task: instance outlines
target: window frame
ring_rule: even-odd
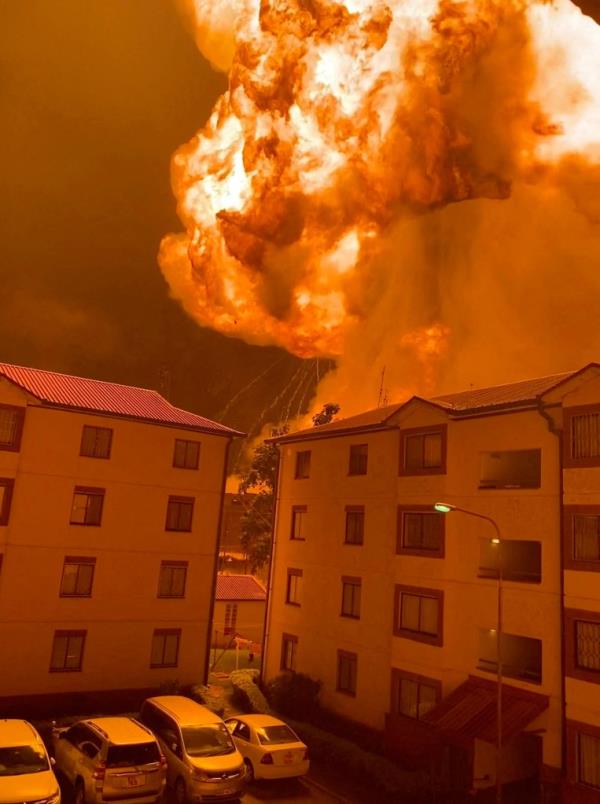
[[[598,792],[600,788],[580,780],[580,760],[579,737],[582,735],[594,738],[600,740],[600,727],[587,723],[570,720],[568,719],[566,722],[567,740],[567,774],[569,782],[575,785],[582,790]]]
[[[0,478],[0,488],[4,489],[2,504],[0,507],[0,526],[6,526],[9,524],[12,501],[14,491],[15,479],[13,478]]]
[[[396,554],[441,559],[445,558],[445,533],[446,515],[433,511],[433,506],[419,505],[398,505],[397,510],[397,523]],[[404,518],[406,514],[413,514],[437,517],[440,524],[440,544],[438,548],[434,550],[423,548],[410,547],[404,546],[405,526]]]
[[[586,458],[574,458],[571,451],[573,430],[573,419],[580,415],[600,414],[600,405],[585,405],[563,408],[564,437],[563,438],[563,468],[588,468],[600,466],[600,455]]]
[[[175,438],[174,440],[172,464],[172,467],[175,468],[193,471],[198,470],[199,466],[201,450],[201,441],[191,439]],[[188,451],[189,445],[194,445],[197,447],[195,465],[187,465]],[[177,452],[177,443],[182,443],[186,445],[185,450],[184,463],[180,464],[176,462]]]
[[[162,599],[185,599],[187,583],[187,577],[189,566],[189,561],[171,560],[161,560],[159,568],[159,574],[157,594],[157,598]],[[181,594],[172,594],[174,593],[161,594],[161,578],[163,571],[168,569],[183,570],[183,589]],[[169,586],[172,591],[173,585],[173,574],[171,574],[171,581]]]
[[[298,636],[284,632],[282,633],[280,666],[280,670],[286,672],[296,672],[296,663],[298,643],[299,641]],[[293,646],[291,652],[293,667],[287,667],[286,663],[287,651],[287,643],[289,643]]]
[[[69,524],[73,526],[86,527],[101,527],[104,510],[104,503],[106,490],[103,488],[96,487],[74,486],[71,508],[71,512]],[[81,522],[73,521],[72,517],[73,513],[75,497],[77,495],[91,497],[99,497],[101,500],[99,508],[98,521],[87,521],[89,501],[86,505],[86,521]]]
[[[80,672],[82,671],[85,646],[87,634],[87,630],[58,629],[53,632],[53,638],[51,648],[49,672]],[[53,666],[52,662],[54,651],[54,646],[57,638],[66,638],[67,640],[64,658],[65,662],[68,655],[70,638],[81,638],[81,649],[79,655],[79,662],[77,667],[72,667],[60,666]]]
[[[399,476],[441,475],[447,473],[447,424],[435,425],[400,429],[399,460]],[[427,435],[439,435],[441,438],[441,462],[439,467],[424,467],[410,468],[406,467],[406,443],[408,438],[416,436],[425,436]]]
[[[0,451],[19,452],[21,447],[24,426],[26,407],[0,403],[0,411],[4,410],[5,411],[13,412],[17,416],[16,423],[15,438],[13,443],[8,443],[0,442]]]
[[[565,569],[579,571],[600,572],[600,557],[598,560],[586,559],[579,559],[575,558],[575,536],[574,517],[578,515],[587,516],[597,516],[599,519],[599,529],[600,527],[600,505],[567,505],[563,507],[563,516],[564,544],[563,561]]]
[[[294,479],[309,479],[310,477],[312,450],[296,450],[295,456]],[[300,474],[302,460],[303,460],[307,463],[306,474]],[[300,456],[308,456],[307,460],[304,458],[301,460]]]
[[[336,692],[352,697],[356,697],[357,693],[358,671],[358,654],[356,653],[341,649],[337,649],[336,677]],[[354,664],[353,679],[354,683],[353,687],[341,687],[342,663],[346,661]]]
[[[366,476],[368,473],[368,443],[349,444],[348,476]],[[353,455],[353,451],[359,449],[365,449],[365,454],[360,453],[357,455]],[[364,471],[358,471],[358,469],[362,469],[363,460],[364,458]]]
[[[290,594],[292,587],[291,578],[303,578],[303,570],[296,568],[287,568],[286,573],[286,588],[285,603],[288,605],[299,607],[301,606],[301,600],[294,600],[290,599]],[[298,588],[298,584],[296,581],[295,592],[298,597],[301,598],[301,594]]]
[[[238,612],[238,603],[230,600],[225,603],[225,607],[223,631],[224,636],[236,633],[237,618]]]
[[[364,546],[365,521],[365,505],[347,505],[345,508],[344,545],[357,546]],[[348,539],[349,527],[348,528],[349,520],[349,514],[361,514],[361,541],[352,541]]]
[[[596,670],[578,665],[577,660],[577,643],[576,626],[577,622],[587,622],[600,625],[600,612],[596,612],[587,610],[564,608],[565,648],[566,659],[565,676],[595,684],[600,684],[600,670]]]
[[[64,598],[91,598],[92,596],[96,562],[96,557],[70,556],[64,556],[63,565],[59,590],[59,597]],[[91,566],[91,574],[89,584],[89,591],[85,592],[76,592],[70,593],[63,591],[63,585],[65,578],[65,570],[67,565],[77,565],[76,589],[79,581],[79,576],[80,572],[79,567],[84,566]]]
[[[151,642],[150,658],[149,669],[157,669],[178,667],[178,662],[180,650],[182,629],[180,628],[158,628],[153,630]],[[175,659],[174,663],[164,663],[165,650],[167,642],[165,638],[169,636],[177,636]],[[152,663],[152,657],[155,637],[164,637],[162,653],[163,659],[163,663]]]
[[[308,506],[304,505],[293,505],[291,511],[290,539],[294,541],[306,541],[306,536],[294,536],[295,532],[296,514],[308,514]]]
[[[360,620],[361,616],[362,598],[362,578],[355,576],[341,576],[342,593],[341,598],[340,616],[346,619]],[[352,605],[352,611],[348,612],[344,611],[345,591],[346,586],[354,587],[354,589],[358,588],[358,613],[353,613],[356,602],[356,594],[354,590],[351,597]]]
[[[189,533],[193,532],[193,522],[195,503],[195,497],[182,496],[178,495],[168,495],[165,525],[165,531],[170,532],[174,532]],[[189,527],[169,527],[169,513],[171,505],[191,505],[190,520]],[[180,522],[180,512],[177,517],[178,526]]]
[[[438,647],[443,647],[444,623],[444,590],[396,584],[394,590],[393,635],[399,637],[404,638]],[[403,594],[424,598],[435,599],[438,604],[438,633],[434,635],[419,631],[415,631],[402,627],[402,598]]]
[[[435,707],[441,701],[442,695],[442,681],[437,679],[403,670],[399,668],[391,667],[391,674],[390,705],[390,713],[394,716],[404,717],[413,720],[421,720],[418,715],[414,717],[403,712],[399,711],[400,695],[400,682],[403,680],[415,682],[419,687],[426,686],[435,689]]]
[[[79,457],[86,457],[95,459],[108,460],[111,458],[112,450],[112,444],[114,432],[113,428],[84,424],[82,428]],[[111,433],[108,442],[108,452],[106,455],[96,454],[97,442],[97,431],[105,431]],[[86,430],[92,430],[96,431],[94,449],[92,453],[88,453],[84,452],[84,442]]]

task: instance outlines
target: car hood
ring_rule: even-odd
[[[242,756],[237,749],[231,753],[214,756],[192,757],[191,755],[189,758],[194,767],[204,771],[213,772],[225,772],[237,770],[243,764],[243,760]]]
[[[49,770],[44,772],[10,776],[0,776],[0,804],[35,801],[53,796],[58,793],[59,787],[54,773]]]

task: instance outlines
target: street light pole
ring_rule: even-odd
[[[436,512],[444,514],[456,512],[482,519],[491,524],[496,534],[492,542],[498,546],[497,604],[497,626],[496,631],[497,653],[497,731],[496,740],[497,744],[496,761],[496,804],[502,804],[502,694],[503,665],[502,660],[502,632],[503,624],[502,620],[503,608],[503,561],[502,540],[499,527],[494,519],[483,514],[446,503],[438,502],[433,507]]]

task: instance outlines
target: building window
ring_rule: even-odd
[[[368,455],[368,444],[359,444],[357,445],[351,445],[349,455],[349,475],[367,475]]]
[[[540,583],[541,579],[541,543],[537,541],[519,540],[503,540],[499,543],[495,540],[486,539],[480,541],[480,559],[478,577],[489,578],[498,578],[499,561],[502,563],[502,579],[518,582]]]
[[[542,643],[539,639],[514,635],[502,632],[502,671],[504,676],[532,683],[541,683],[542,677]],[[478,669],[491,672],[497,673],[497,634],[496,629],[480,629],[480,645]]]
[[[600,622],[593,622],[582,620],[575,620],[576,665],[581,668],[596,671],[600,671]]]
[[[600,736],[596,736],[587,733],[577,732],[577,782],[588,786],[595,789],[600,790]]]
[[[158,597],[163,598],[184,598],[188,565],[188,561],[162,561],[160,567],[158,593]]]
[[[416,719],[420,719],[432,709],[439,701],[441,697],[441,682],[437,680],[392,668],[391,714],[402,715]]]
[[[177,667],[178,663],[178,657],[181,633],[181,629],[157,629],[153,632],[151,652],[150,668],[171,667]]]
[[[600,409],[596,406],[590,407],[567,408],[564,412],[565,429],[564,450],[564,466],[570,467],[600,466]]]
[[[296,670],[296,661],[297,653],[298,637],[290,634],[282,633],[282,640],[281,661],[280,670],[295,672]]]
[[[67,556],[64,560],[60,589],[60,597],[90,597],[92,593],[93,580],[96,561],[96,558],[90,557],[73,557]]]
[[[101,523],[105,490],[98,488],[75,487],[73,499],[70,523],[73,524],[89,526],[100,526]]]
[[[80,671],[82,667],[83,652],[87,631],[79,631],[57,630],[54,634],[51,657],[50,668],[50,672],[71,672]]]
[[[356,545],[362,545],[364,540],[364,523],[365,517],[364,506],[346,506],[345,513],[346,517],[345,524],[345,544]]]
[[[596,684],[600,684],[600,612],[582,610],[564,609],[566,668],[566,675],[570,677]]]
[[[173,466],[177,468],[191,469],[193,470],[198,469],[200,453],[200,442],[192,440],[175,439],[173,462]]]
[[[400,554],[419,555],[435,558],[444,558],[444,538],[445,516],[431,511],[431,506],[419,506],[405,507],[399,506],[398,510],[397,529],[397,547],[396,552]]]
[[[6,405],[0,405],[0,450],[11,451],[19,451],[20,447],[25,413],[25,408]]]
[[[356,577],[350,577],[342,576],[342,591],[341,616],[356,619],[360,619],[361,599],[361,579]]]
[[[169,496],[165,529],[168,531],[191,532],[192,528],[192,523],[194,503],[194,498],[186,497]]]
[[[447,429],[446,424],[430,428],[415,428],[400,431],[400,475],[437,474],[446,473],[446,443]]]
[[[441,646],[443,642],[443,591],[425,588],[396,585],[395,590],[395,602],[394,635],[403,637],[437,646]]]
[[[238,607],[237,603],[227,603],[225,609],[225,613],[224,634],[227,635],[236,633],[236,629],[237,613]]]
[[[564,506],[564,523],[565,543],[564,564],[567,569],[600,572],[600,506]]]
[[[541,449],[530,449],[528,450],[516,450],[487,452],[481,454],[481,469],[479,489],[487,489],[539,488],[541,484]]]
[[[291,534],[290,538],[294,540],[305,540],[306,536],[306,526],[307,506],[293,506],[292,511],[291,530]]]
[[[337,657],[337,678],[336,691],[355,696],[357,687],[357,669],[358,659],[357,654],[341,650],[338,650]]]
[[[0,478],[0,526],[4,526],[8,524],[10,516],[11,503],[14,486],[14,479],[8,478]]]
[[[106,459],[110,459],[113,431],[111,428],[83,425],[80,449],[80,456]]]
[[[311,451],[299,451],[296,453],[295,474],[295,479],[304,479],[309,478],[310,474],[311,456]]]
[[[287,572],[286,599],[286,603],[293,605],[301,606],[301,595],[303,571],[299,569],[288,569]]]

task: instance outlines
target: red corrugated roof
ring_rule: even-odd
[[[470,411],[488,407],[495,407],[535,402],[537,398],[561,382],[572,376],[578,372],[569,372],[490,387],[470,390],[434,397],[430,401],[434,403],[441,403],[455,411]]]
[[[217,577],[216,600],[260,601],[266,599],[266,593],[265,589],[253,575],[225,575],[219,574]]]
[[[0,363],[0,376],[4,377],[46,405],[139,419],[150,422],[180,426],[218,435],[239,436],[244,434],[196,414],[174,407],[156,391],[42,370]]]
[[[423,717],[423,721],[433,725],[442,735],[460,742],[467,742],[476,738],[495,743],[497,732],[497,687],[495,683],[479,677],[471,676],[467,680]],[[548,707],[548,696],[502,683],[502,741],[507,741],[521,732]]]

